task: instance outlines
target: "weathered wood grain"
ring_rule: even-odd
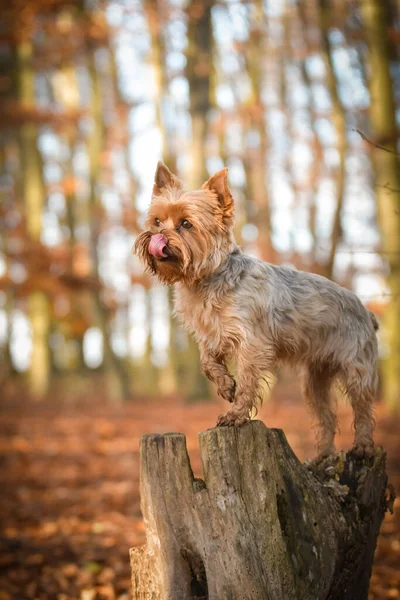
[[[260,421],[253,421],[239,428],[214,428],[199,434],[204,481],[193,478],[184,434],[146,435],[141,439],[141,502],[146,531],[147,543],[143,548],[131,550],[133,600],[326,600],[366,600],[376,540],[386,507],[385,493],[387,482],[384,451],[377,449],[373,458],[360,459],[349,453],[316,466],[302,465],[291,450],[281,430],[269,429]]]

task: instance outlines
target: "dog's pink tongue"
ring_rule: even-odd
[[[148,248],[148,252],[156,258],[162,258],[168,256],[163,252],[168,243],[168,239],[162,234],[156,234],[151,237],[150,242]]]

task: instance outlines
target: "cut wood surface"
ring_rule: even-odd
[[[377,535],[387,506],[386,489],[385,453],[377,447],[374,457],[360,459],[351,453],[338,455],[317,465],[302,465],[292,451],[282,430],[268,428],[260,421],[252,421],[239,428],[215,428],[200,433],[199,438],[205,481],[193,478],[184,434],[144,435],[141,441],[141,504],[146,530],[147,545],[131,550],[133,600],[172,600],[207,599],[214,600],[298,600],[309,599],[366,600]]]

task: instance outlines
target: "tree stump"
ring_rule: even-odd
[[[260,421],[252,421],[239,428],[214,428],[198,434],[205,481],[193,478],[184,434],[144,435],[141,441],[141,504],[146,529],[147,545],[130,550],[134,600],[327,600],[366,600],[376,541],[387,505],[386,492],[385,452],[377,447],[374,457],[361,459],[349,452],[314,466],[301,464],[291,449],[282,430],[268,428]]]

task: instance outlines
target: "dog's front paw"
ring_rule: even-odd
[[[235,380],[229,376],[225,376],[222,381],[220,379],[219,383],[217,393],[218,391],[218,395],[228,402],[233,403],[235,398],[236,384]]]
[[[333,459],[336,455],[335,447],[332,443],[328,445],[323,447],[319,447],[318,453],[316,457],[312,460],[313,463],[317,465],[322,463],[328,459]]]
[[[237,411],[231,410],[226,413],[219,415],[217,422],[217,426],[240,426],[249,421],[250,419],[248,411],[245,412],[241,411]]]

